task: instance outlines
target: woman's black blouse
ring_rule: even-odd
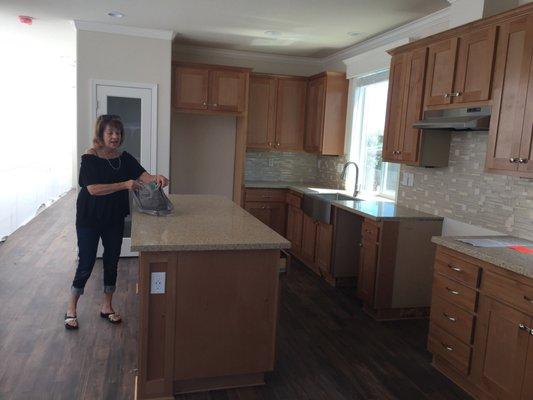
[[[81,164],[79,176],[79,185],[81,189],[78,195],[77,202],[76,226],[83,227],[99,227],[121,222],[130,212],[128,190],[122,190],[106,195],[93,196],[87,191],[87,186],[94,184],[108,184],[126,181],[132,179],[136,181],[145,170],[132,155],[124,151],[119,157],[111,159],[106,159],[90,154],[84,154],[81,158]],[[120,164],[120,168],[116,169]]]

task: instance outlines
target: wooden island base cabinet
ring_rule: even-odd
[[[533,279],[512,272],[443,246],[438,246],[435,262],[435,271],[428,343],[428,349],[433,355],[433,365],[458,385],[478,399],[500,399],[533,400],[533,306]]]
[[[279,271],[278,266],[280,250],[290,247],[289,242],[229,200],[221,196],[169,195],[176,209],[170,216],[158,217],[133,212],[132,248],[139,252],[139,321],[137,399],[173,399],[176,394],[259,385],[264,384],[264,373],[274,369],[279,299]]]

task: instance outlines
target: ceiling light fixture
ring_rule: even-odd
[[[281,36],[281,32],[272,30],[268,30],[264,32],[266,35],[271,36]]]
[[[120,18],[124,17],[124,14],[118,11],[112,11],[107,14],[107,15],[114,18]]]

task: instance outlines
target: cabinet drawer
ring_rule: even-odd
[[[466,260],[459,255],[455,256],[439,248],[436,255],[435,266],[435,270],[439,273],[462,283],[472,288],[477,288],[479,283],[480,267],[472,262]]]
[[[256,189],[247,188],[245,191],[245,201],[248,202],[252,201],[271,202],[285,202],[286,198],[286,191],[283,189]]]
[[[434,275],[433,290],[433,296],[438,296],[468,311],[475,312],[477,296],[477,291],[467,287],[442,275],[437,273]]]
[[[482,278],[481,287],[483,294],[490,296],[496,299],[501,300],[515,307],[533,317],[533,287],[511,279],[485,271]]]
[[[460,308],[453,304],[443,300],[436,296],[433,296],[430,319],[432,323],[437,325],[463,342],[467,344],[471,344],[474,316],[468,312]]]
[[[293,192],[288,192],[286,196],[286,201],[288,204],[297,208],[301,208],[301,197],[297,195],[292,193]]]
[[[428,350],[432,353],[440,356],[449,362],[460,372],[466,375],[469,373],[470,365],[471,348],[436,325],[432,323],[430,326],[428,341]]]

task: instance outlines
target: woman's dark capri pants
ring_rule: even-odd
[[[113,293],[116,287],[117,271],[117,267],[120,255],[124,229],[124,220],[109,225],[98,227],[76,227],[78,242],[78,265],[71,289],[71,293],[80,295],[84,293],[84,287],[91,274],[96,258],[99,239],[101,238],[104,249],[103,256],[104,282],[104,293]]]

